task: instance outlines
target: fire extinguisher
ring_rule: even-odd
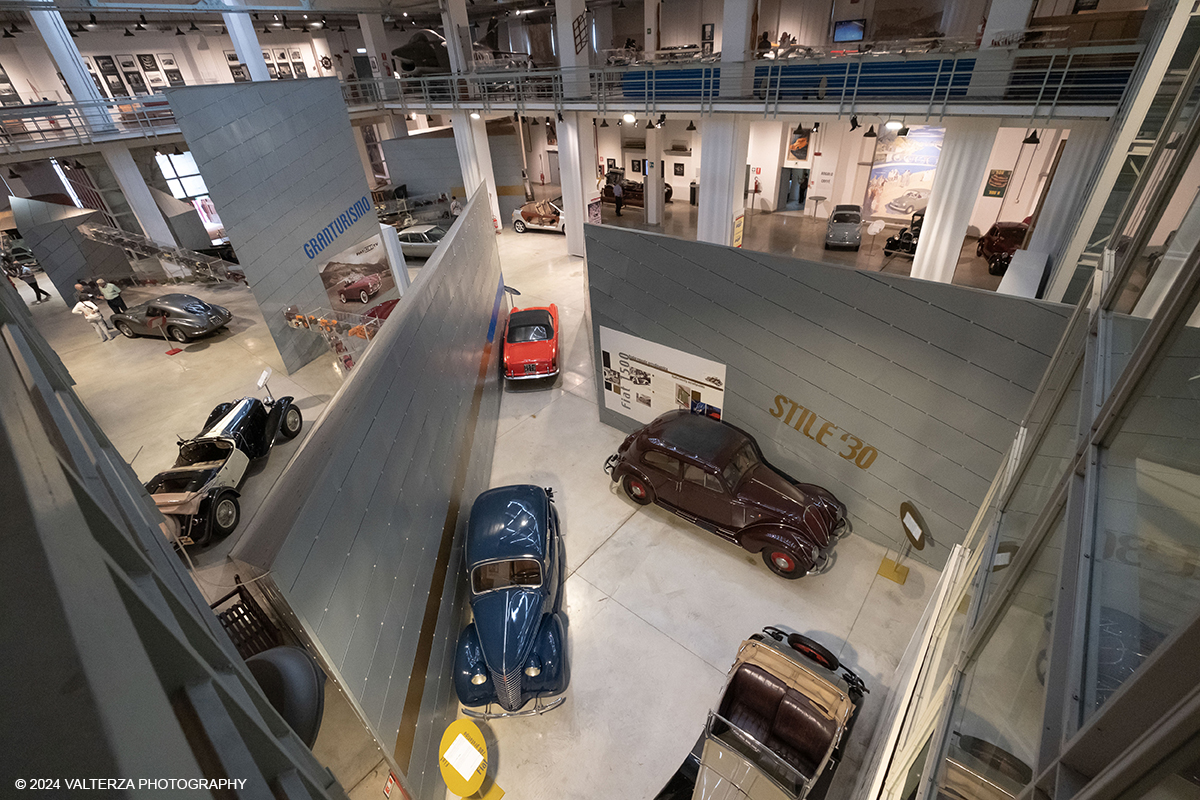
[[[754,181],[754,193],[760,193],[761,189],[760,182],[757,176]]]

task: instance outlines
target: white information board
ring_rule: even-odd
[[[645,424],[667,411],[685,409],[720,419],[724,408],[725,365],[686,352],[600,326],[605,407]]]

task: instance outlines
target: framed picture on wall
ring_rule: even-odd
[[[286,50],[282,49],[274,50],[275,62],[288,62],[288,55]]]
[[[239,64],[234,65],[230,65],[231,74],[234,82],[245,82],[249,81],[249,77],[245,65]]]
[[[285,62],[281,62],[276,65],[276,69],[279,79],[293,79],[293,74],[290,65]]]
[[[234,49],[229,51],[224,51],[225,56],[228,64],[232,64],[231,65],[240,63],[240,60],[236,51]]]
[[[701,42],[710,42],[714,41],[714,23],[707,23],[702,25],[702,31]]]
[[[123,74],[129,87],[132,91],[134,95],[148,94],[149,92],[144,79],[141,73],[136,71],[127,71]]]
[[[606,163],[607,169],[615,169],[617,165],[616,164],[616,160],[613,158],[607,158]]]
[[[638,159],[632,159],[631,164],[631,171],[637,174],[642,174],[642,160]]]
[[[270,79],[277,79],[278,77],[277,69],[275,64],[271,63],[266,65]]]
[[[173,54],[158,54],[157,58],[161,66],[164,70],[177,68],[177,64]]]
[[[182,86],[187,85],[180,70],[176,69],[167,69],[164,73],[170,86]]]
[[[127,90],[123,81],[119,74],[105,74],[104,76],[108,89],[113,96],[122,96],[127,94]]]
[[[155,72],[146,74],[146,79],[150,87],[155,88],[160,88],[166,86],[167,82],[161,73]]]
[[[101,73],[108,74],[119,74],[117,66],[112,56],[95,56],[94,58],[97,68]]]
[[[273,58],[271,52],[267,51],[263,51],[262,55],[263,55],[264,60],[267,64],[271,64],[273,62]]]
[[[305,65],[300,61],[293,61],[292,64],[293,71],[296,78],[304,78],[308,77]]]
[[[137,70],[138,66],[137,62],[133,55],[118,55],[116,58],[118,64],[121,70],[126,71]]]
[[[290,59],[294,62],[303,60],[302,52],[298,49],[290,49],[289,52]]]
[[[685,173],[684,164],[677,162],[673,164],[673,176],[684,176]]]
[[[160,70],[155,55],[151,54],[138,54],[137,57],[142,70],[148,72],[156,72]]]

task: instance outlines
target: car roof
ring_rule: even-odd
[[[746,442],[751,441],[750,437],[732,425],[684,410],[676,410],[660,416],[644,429],[647,438],[653,443],[668,449],[696,457],[705,462],[719,465]]]
[[[993,225],[998,229],[1019,229],[1024,230],[1029,227],[1026,223],[1018,221],[998,221]]]
[[[527,484],[495,488],[480,494],[473,503],[468,524],[466,555],[468,566],[491,560],[521,557],[532,557],[543,561],[546,556],[548,518],[550,513],[548,496],[543,488]]]
[[[407,227],[401,230],[400,233],[424,233],[438,226],[431,224],[419,224]]]
[[[861,213],[861,206],[856,204],[841,204],[835,205],[834,212],[844,211],[852,211]]]
[[[515,310],[510,314],[509,323],[509,327],[517,327],[543,325],[552,325],[552,319],[548,308],[530,308],[532,309]]]
[[[179,293],[174,293],[159,296],[148,301],[146,304],[153,304],[183,310],[188,303],[197,301],[202,302],[200,299],[190,295]]]

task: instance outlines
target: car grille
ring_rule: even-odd
[[[537,371],[537,363],[528,363],[524,365],[524,372],[527,374],[535,374]]]
[[[493,683],[496,689],[497,698],[501,706],[508,711],[515,711],[521,706],[521,672],[519,668],[504,676],[492,670]]]

